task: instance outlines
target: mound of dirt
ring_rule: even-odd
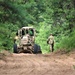
[[[59,55],[57,52],[56,55],[54,51],[54,53],[46,54],[26,54],[22,53],[18,54],[13,54],[15,53],[12,54],[8,52],[4,52],[4,55],[3,53],[1,58],[1,55],[0,58],[2,59],[3,56],[5,60],[6,58],[6,61],[2,60],[1,59],[0,62],[0,75],[75,75],[75,56],[74,52],[73,54],[66,55],[64,54],[60,55],[62,54]]]
[[[13,54],[8,51],[4,50],[0,53],[0,60],[6,61],[6,57],[11,57]]]

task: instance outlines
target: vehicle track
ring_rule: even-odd
[[[12,57],[11,55],[7,56],[5,56],[5,60],[7,61],[5,61],[1,59],[0,62],[0,75],[75,75],[75,55],[74,57],[75,53],[73,56],[73,57],[65,55],[57,55],[53,54],[55,55],[51,54],[26,54],[23,53],[19,54],[12,54]]]

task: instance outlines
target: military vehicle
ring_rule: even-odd
[[[41,53],[41,49],[39,45],[35,44],[35,34],[36,32],[34,28],[32,27],[22,27],[22,28],[18,30],[14,39],[14,43],[13,52],[16,53]]]

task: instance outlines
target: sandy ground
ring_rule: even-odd
[[[45,54],[23,54],[25,53],[17,54],[11,54],[7,52],[5,54],[3,53],[0,54],[0,75],[75,75],[75,53],[65,54],[60,54],[56,53],[55,55],[55,53]]]

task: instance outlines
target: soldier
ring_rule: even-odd
[[[14,39],[14,44],[18,38],[18,33],[17,31],[15,38]]]
[[[50,46],[50,49],[52,53],[54,50],[54,35],[53,37],[52,32],[47,40],[47,42]]]
[[[18,32],[17,31],[15,38],[14,39],[14,43],[17,44],[18,47],[20,41],[19,40]]]

